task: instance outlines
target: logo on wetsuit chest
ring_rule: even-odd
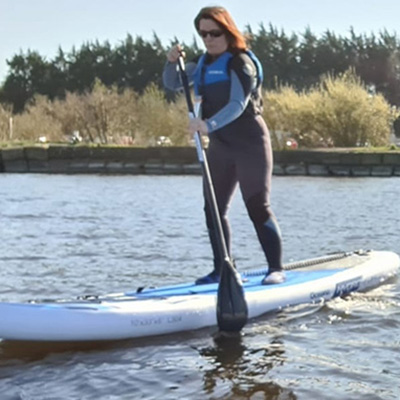
[[[217,84],[229,81],[229,76],[228,65],[229,61],[232,57],[232,53],[226,52],[221,55],[216,61],[211,64],[205,64],[205,54],[201,57],[197,65],[194,78],[195,90],[197,94],[201,94],[204,86],[210,85]]]

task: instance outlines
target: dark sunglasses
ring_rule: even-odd
[[[199,34],[203,39],[207,37],[208,35],[212,38],[217,38],[223,35],[225,33],[221,30],[214,29],[214,30],[207,31],[203,30],[199,30]]]

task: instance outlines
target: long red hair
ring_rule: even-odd
[[[245,36],[240,32],[235,23],[231,15],[226,9],[222,7],[215,6],[213,7],[206,7],[202,8],[196,17],[194,21],[195,26],[197,31],[199,31],[200,19],[210,19],[217,23],[218,26],[224,31],[227,36],[228,43],[231,50],[236,51],[243,51],[248,48]]]

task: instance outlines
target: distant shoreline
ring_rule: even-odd
[[[92,146],[50,145],[36,145],[30,146],[13,147],[0,149],[0,172],[11,173],[87,174],[104,174],[193,175],[202,174],[197,159],[195,148],[191,147],[151,147],[145,148],[122,146]],[[352,149],[330,149],[274,151],[274,175],[324,176],[373,177],[381,177],[400,176],[400,149],[396,149],[384,151],[372,151],[356,148]]]

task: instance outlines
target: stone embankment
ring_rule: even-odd
[[[150,148],[120,147],[62,146],[50,146],[40,146],[5,148],[0,150],[0,171],[11,173],[32,173],[89,174],[93,173],[105,174],[202,174],[198,163],[195,148],[187,147],[154,147]],[[379,177],[400,176],[400,152],[361,152],[350,150],[293,150],[274,152],[274,175],[341,176],[374,176]]]

